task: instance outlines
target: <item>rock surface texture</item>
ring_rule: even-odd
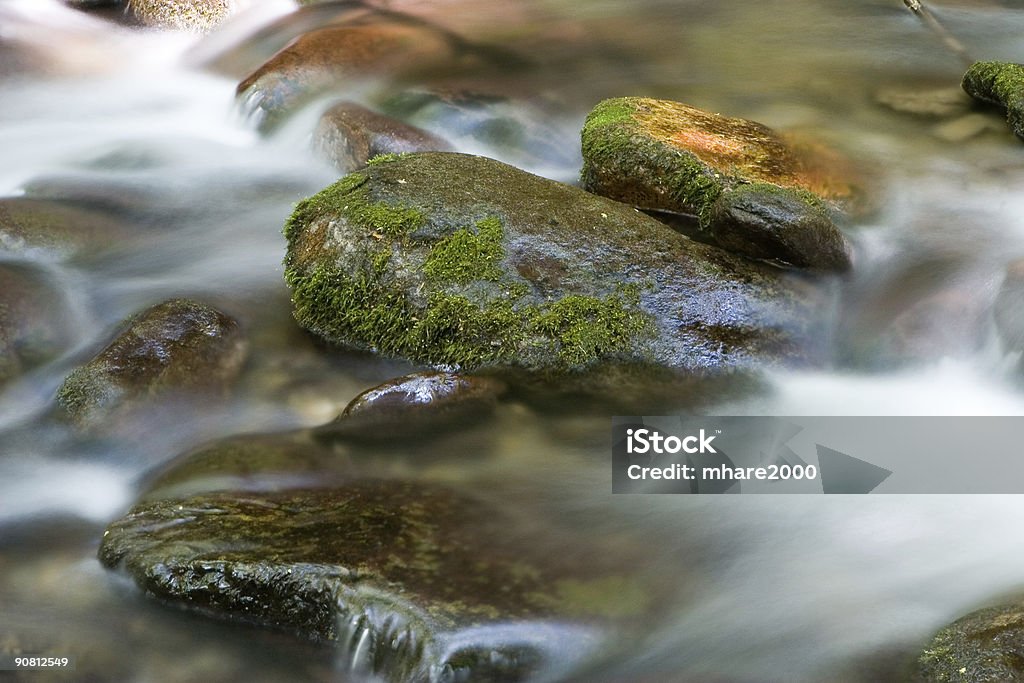
[[[582,134],[584,165],[581,178],[587,190],[642,208],[696,215],[701,228],[725,248],[749,257],[824,271],[844,271],[850,267],[849,246],[834,221],[842,204],[854,201],[856,191],[842,180],[833,176],[768,128],[756,122],[709,113],[681,103],[645,98],[620,98],[602,101],[588,116]]]
[[[421,153],[381,159],[300,203],[287,223],[286,279],[292,291],[296,318],[303,327],[334,343],[438,367],[478,368],[498,365],[552,374],[577,371],[605,362],[642,364],[686,370],[744,366],[763,361],[808,359],[824,335],[820,306],[823,291],[805,279],[690,240],[628,206],[480,157],[447,153]]]

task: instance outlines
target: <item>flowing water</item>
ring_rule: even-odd
[[[66,293],[76,334],[68,352],[0,389],[0,638],[12,633],[77,654],[113,680],[346,680],[346,661],[329,647],[185,614],[152,603],[94,559],[102,528],[129,507],[146,473],[196,443],[225,435],[313,426],[333,418],[360,391],[409,368],[360,355],[326,354],[293,325],[282,275],[282,224],[295,202],[337,178],[337,172],[310,152],[309,135],[322,103],[313,103],[271,137],[261,136],[233,96],[237,80],[202,68],[211,56],[229,52],[294,5],[286,0],[258,3],[212,37],[144,31],[66,8],[53,0],[0,1],[0,195],[70,198],[130,224],[137,236],[69,261],[33,254]],[[563,150],[519,156],[484,146],[468,150],[503,158],[550,177],[572,181],[579,169],[577,132],[589,107],[606,96],[638,94],[669,98],[822,137],[857,158],[873,184],[879,210],[847,232],[856,248],[856,274],[846,286],[834,361],[827,369],[771,372],[757,395],[712,401],[704,409],[717,414],[818,415],[1024,415],[1024,394],[987,315],[1007,261],[1024,255],[1024,150],[993,112],[991,128],[972,138],[951,140],[936,121],[897,113],[875,101],[880,88],[956,85],[964,67],[895,0],[745,3],[650,0],[592,2],[442,0],[392,4],[473,39],[530,55],[534,65],[499,82],[531,112],[543,111]],[[576,661],[578,680],[853,681],[893,677],[885,662],[920,647],[935,629],[981,602],[1024,585],[1024,542],[1012,532],[1024,517],[1024,499],[1015,496],[613,497],[608,493],[607,410],[547,417],[522,404],[501,407],[488,445],[497,455],[493,467],[528,469],[557,493],[559,514],[587,529],[626,529],[651,547],[649,560],[678,575],[679,594],[671,615],[593,667]],[[55,390],[68,370],[102,345],[118,321],[155,302],[178,296],[199,297],[238,317],[252,339],[252,357],[233,401],[197,419],[167,407],[112,441],[80,440],[47,419]],[[965,1],[933,4],[938,15],[978,58],[1024,61],[1024,13],[1008,3]],[[910,318],[912,332],[889,343],[887,333]]]

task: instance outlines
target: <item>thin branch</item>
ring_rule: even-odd
[[[976,61],[970,54],[962,43],[948,31],[929,9],[919,0],[904,0],[904,4],[921,20],[923,24],[940,38],[945,45],[949,49],[968,66]]]

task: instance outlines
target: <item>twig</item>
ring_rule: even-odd
[[[944,27],[930,10],[919,0],[904,0],[904,4],[921,20],[923,24],[938,36],[946,46],[960,58],[968,66],[976,61],[969,53],[964,45]]]

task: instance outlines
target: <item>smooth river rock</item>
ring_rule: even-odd
[[[706,112],[681,103],[647,98],[616,98],[599,103],[589,115],[582,131],[583,185],[590,191],[643,208],[696,215],[701,228],[725,248],[749,257],[823,271],[844,271],[850,267],[850,248],[835,222],[841,206],[854,202],[857,190],[819,164],[761,123]]]
[[[0,252],[49,260],[60,260],[102,251],[132,235],[134,231],[125,221],[105,211],[62,200],[24,197],[0,198]]]
[[[179,392],[206,394],[222,392],[239,373],[246,354],[246,343],[237,322],[224,314],[203,304],[183,299],[175,299],[153,306],[125,322],[116,337],[90,361],[69,374],[58,391],[57,402],[61,416],[80,428],[93,429],[111,422],[123,414],[162,397]]]
[[[382,158],[299,204],[287,223],[286,279],[292,291],[296,318],[302,326],[333,343],[441,368],[511,367],[548,375],[578,371],[606,363],[628,363],[688,370],[748,367],[774,361],[805,362],[816,358],[828,328],[824,305],[829,290],[823,283],[754,262],[689,239],[624,204],[524,172],[491,159],[460,154],[433,152]]]
[[[642,627],[658,614],[659,596],[667,582],[646,575],[627,539],[587,542],[560,529],[557,520],[531,520],[529,515],[475,495],[433,483],[351,477],[348,481],[272,490],[214,491],[192,495],[151,496],[108,527],[98,555],[104,565],[126,571],[147,594],[168,603],[210,615],[290,631],[315,640],[335,640],[344,665],[393,681],[475,680],[530,681],[546,670],[594,654],[601,644],[614,651],[611,634]]]
[[[314,145],[319,154],[329,160],[341,171],[345,173],[361,168],[372,158],[380,155],[428,151],[450,151],[453,147],[446,141],[422,129],[374,111],[353,102],[341,102],[328,109],[322,116],[314,133]]]

